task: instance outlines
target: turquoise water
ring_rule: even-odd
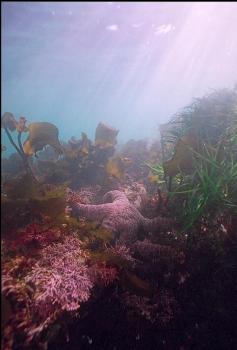
[[[72,135],[79,138],[82,131],[86,132],[89,138],[94,139],[95,128],[101,120],[120,130],[118,137],[118,142],[125,142],[131,138],[155,138],[158,134],[158,125],[169,120],[172,114],[191,102],[192,98],[201,96],[212,89],[228,87],[232,88],[237,82],[237,3],[205,3],[93,2],[45,2],[2,2],[2,114],[7,111],[13,113],[16,117],[25,116],[29,123],[35,121],[46,121],[54,123],[60,130],[60,139],[67,141]],[[7,147],[6,156],[12,150],[3,134],[3,142]]]

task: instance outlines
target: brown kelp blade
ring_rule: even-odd
[[[198,146],[199,144],[197,135],[192,131],[189,131],[188,133],[179,139],[176,145],[175,150],[174,156],[169,160],[163,163],[163,165],[166,176],[174,176],[178,174],[179,172],[183,172],[189,174],[193,169],[193,155],[194,155],[192,150],[196,151],[198,150]]]
[[[49,145],[56,149],[59,153],[62,153],[62,147],[58,139],[58,128],[53,124],[46,122],[41,122],[37,123],[31,123],[28,127],[29,134],[28,137],[24,143],[23,146],[24,153],[29,156],[34,154],[38,151],[42,150],[46,145]]]
[[[95,140],[95,146],[99,146],[101,148],[109,148],[115,146],[117,142],[117,140],[116,138],[119,131],[119,130],[113,128],[103,123],[99,123],[96,129]]]

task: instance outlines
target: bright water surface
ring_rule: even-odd
[[[29,121],[48,121],[56,124],[60,132],[60,138],[66,141],[72,136],[79,138],[83,130],[93,140],[95,129],[99,121],[103,121],[119,129],[118,142],[125,142],[131,138],[157,137],[159,124],[168,121],[172,114],[191,102],[193,97],[200,97],[212,89],[228,87],[232,88],[237,81],[237,3],[232,2],[189,3],[129,2],[125,3],[115,2],[2,2],[2,114],[7,111],[12,112],[17,118],[22,115]],[[6,156],[11,150],[4,136],[3,142],[7,147]]]

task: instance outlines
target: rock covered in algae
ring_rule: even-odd
[[[49,145],[56,149],[59,153],[62,153],[62,147],[58,139],[58,136],[59,132],[57,127],[53,124],[46,122],[38,122],[36,123],[31,123],[28,127],[29,134],[23,146],[24,153],[29,156],[33,155],[34,154],[38,151],[43,149],[44,146]]]
[[[117,137],[119,130],[118,130],[107,125],[103,123],[99,123],[96,129],[95,138],[95,146],[97,146],[101,148],[108,148],[113,147],[116,145],[117,141],[116,137]]]

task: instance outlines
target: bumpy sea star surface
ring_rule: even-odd
[[[88,219],[101,222],[102,226],[112,231],[117,239],[121,242],[131,243],[137,240],[137,234],[142,228],[145,232],[149,232],[167,228],[170,224],[170,220],[165,218],[157,217],[153,219],[150,219],[143,217],[136,207],[131,203],[123,192],[116,190],[105,193],[104,198],[104,204],[83,204],[79,203],[71,197],[69,195],[68,203],[72,208],[74,215],[82,216]]]

